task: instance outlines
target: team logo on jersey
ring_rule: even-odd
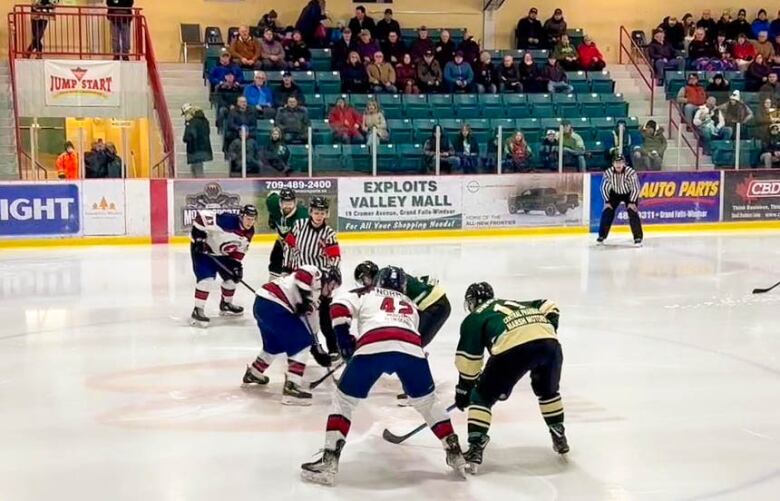
[[[185,196],[185,204],[182,211],[183,223],[184,227],[191,227],[192,223],[200,210],[211,210],[214,214],[227,213],[239,214],[241,206],[241,196],[238,194],[225,192],[219,183],[215,182],[209,182],[204,188],[202,192]]]
[[[238,241],[228,241],[220,244],[220,254],[227,256],[231,255],[237,252],[244,253],[244,246],[242,242]]]

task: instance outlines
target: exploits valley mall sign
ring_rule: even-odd
[[[44,64],[45,86],[45,105],[50,106],[88,106],[117,107],[121,106],[120,91],[120,63],[115,61],[86,61],[46,60]]]

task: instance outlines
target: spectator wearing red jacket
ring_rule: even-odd
[[[336,104],[329,114],[328,120],[334,136],[334,141],[346,144],[361,144],[366,141],[360,129],[363,119],[360,113],[353,108],[348,106],[345,99],[342,97],[337,100]]]
[[[755,47],[747,38],[746,34],[742,33],[737,36],[737,42],[732,47],[732,54],[737,64],[740,71],[745,71],[751,62],[755,59],[756,53]]]
[[[606,65],[602,54],[595,44],[590,36],[586,35],[583,42],[577,49],[578,53],[579,63],[582,69],[586,71],[600,71],[604,69]]]

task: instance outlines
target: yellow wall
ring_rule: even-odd
[[[98,118],[92,119],[86,119],[66,118],[66,138],[74,144],[80,151],[80,139],[79,130],[83,125],[84,131],[84,150],[88,151],[93,143],[100,139],[106,142],[115,143],[119,156],[126,160],[128,165],[128,177],[149,177],[150,159],[149,125],[147,119],[140,119],[132,121],[132,126],[129,130],[128,139],[129,154],[123,151],[122,129],[112,124],[111,120]]]

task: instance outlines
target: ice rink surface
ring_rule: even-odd
[[[243,370],[259,349],[259,335],[252,319],[218,320],[206,331],[185,326],[192,307],[193,280],[187,246],[80,248],[0,251],[0,501],[51,500],[108,501],[269,500],[541,500],[564,499],[621,500],[779,499],[780,481],[780,329],[778,325],[780,291],[751,297],[750,290],[780,281],[780,235],[772,233],[654,237],[651,229],[644,249],[629,249],[627,236],[613,236],[613,246],[597,249],[587,237],[352,244],[343,245],[345,277],[363,259],[404,266],[410,273],[438,276],[453,303],[453,315],[428,350],[441,400],[451,403],[457,376],[453,363],[465,288],[473,281],[490,281],[499,297],[517,299],[554,298],[562,310],[560,336],[564,352],[562,390],[571,452],[564,463],[554,452],[526,378],[508,401],[497,404],[486,459],[479,476],[460,482],[448,471],[440,445],[427,430],[399,446],[381,440],[383,427],[402,434],[421,422],[413,410],[394,407],[398,384],[389,378],[378,383],[368,401],[356,413],[335,489],[301,483],[298,466],[321,449],[332,384],[320,386],[310,409],[280,406],[282,363],[274,364],[270,388],[241,389]],[[269,246],[257,243],[250,250],[245,276],[254,286],[263,283]],[[455,412],[456,428],[465,442],[465,416]],[[252,294],[240,289],[236,303],[251,306]],[[212,294],[207,312],[215,318],[219,294]],[[320,377],[322,369],[310,368],[307,378]]]

